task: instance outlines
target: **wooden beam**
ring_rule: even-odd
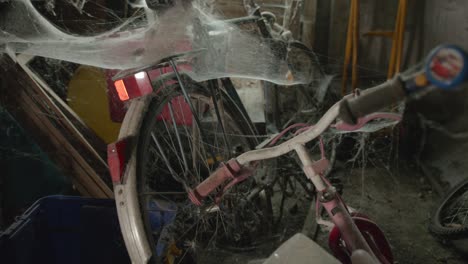
[[[56,108],[51,106],[44,94],[38,92],[37,84],[17,65],[8,57],[4,56],[0,58],[0,73],[3,77],[1,81],[0,91],[2,104],[15,118],[42,149],[48,154],[51,159],[64,174],[70,177],[76,188],[82,195],[100,198],[111,198],[113,195],[111,189],[105,183],[101,177],[109,177],[107,168],[98,161],[96,156],[91,154],[83,144],[82,139],[75,138],[61,124],[67,119],[63,117],[63,113],[56,111]]]
[[[31,88],[43,98],[42,104],[53,109],[51,111],[62,118],[56,119],[67,132],[67,134],[74,138],[93,155],[96,161],[107,169],[107,165],[103,158],[105,154],[106,148],[104,142],[97,140],[97,136],[90,130],[76,113],[60,98],[53,91],[42,79],[27,66],[28,62],[34,57],[29,55],[19,55],[17,57],[19,65],[25,72],[35,83]],[[93,142],[95,146],[92,146],[88,139],[82,134],[82,130],[89,130],[88,135],[92,134]],[[96,146],[99,142],[100,153],[96,150]],[[80,126],[81,131],[76,127],[74,123]]]

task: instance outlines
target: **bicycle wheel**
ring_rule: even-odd
[[[179,263],[209,263],[215,261],[212,256],[217,248],[224,248],[226,252],[251,248],[259,235],[264,234],[268,226],[265,207],[265,200],[255,191],[257,187],[255,175],[225,193],[221,203],[217,204],[214,195],[208,197],[202,207],[197,207],[188,200],[187,193],[188,188],[194,187],[211,174],[218,166],[220,161],[225,161],[257,145],[252,126],[232,100],[221,91],[218,100],[214,102],[210,92],[199,84],[189,82],[185,84],[194,112],[184,98],[178,85],[164,88],[151,102],[143,120],[137,142],[137,186],[138,198],[148,239],[155,260]]]
[[[466,179],[453,188],[444,199],[433,215],[429,227],[430,232],[439,238],[444,239],[453,239],[468,238],[468,179]]]

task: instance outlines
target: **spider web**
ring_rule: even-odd
[[[300,52],[283,41],[262,40],[259,35],[244,31],[238,26],[225,20],[213,12],[213,8],[205,1],[194,1],[188,5],[186,1],[176,1],[172,7],[156,11],[144,6],[125,19],[115,15],[108,15],[116,17],[113,22],[116,26],[109,30],[92,35],[86,34],[78,35],[73,32],[65,32],[52,23],[28,0],[17,0],[5,4],[0,11],[0,51],[7,52],[13,56],[18,53],[40,56],[108,69],[129,69],[149,65],[169,56],[194,49],[202,49],[206,51],[184,58],[192,63],[193,70],[189,73],[194,80],[199,81],[223,77],[234,77],[260,79],[280,84],[298,84],[309,83],[314,78],[311,74],[312,65],[294,64],[287,59],[293,52]],[[91,13],[86,13],[85,8],[92,1],[67,1],[79,12],[91,17]],[[47,12],[54,14],[55,1],[45,2]],[[96,23],[84,26],[91,28],[100,26]],[[102,7],[103,12],[113,12]]]

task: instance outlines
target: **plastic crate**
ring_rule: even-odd
[[[4,232],[0,233],[0,255],[4,263],[16,263],[20,264],[31,263],[65,263],[69,264],[82,263],[114,263],[130,263],[120,229],[114,200],[108,199],[95,199],[65,196],[48,196],[37,201]]]

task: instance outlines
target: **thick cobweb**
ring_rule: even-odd
[[[188,3],[179,1],[169,9],[154,11],[144,6],[138,6],[137,10],[123,19],[118,17],[101,31],[92,31],[97,25],[91,25],[86,35],[67,31],[65,27],[58,27],[45,18],[32,0],[17,0],[11,2],[0,10],[0,50],[11,54],[22,53],[108,69],[130,69],[149,65],[169,56],[191,50],[202,50],[194,55],[183,57],[192,64],[191,77],[197,81],[223,77],[235,77],[265,80],[279,84],[308,84],[316,78],[308,65],[294,65],[295,60],[289,60],[292,55],[297,56],[291,46],[282,57],[272,40],[264,40],[257,34],[226,21],[220,16],[216,15],[208,1],[192,1]],[[327,150],[332,153],[333,141],[344,144],[350,155],[339,157],[352,169],[357,168],[362,171],[363,187],[366,167],[370,165],[383,166],[392,174],[390,154],[394,153],[393,144],[384,144],[393,139],[384,134],[375,136],[371,134],[383,130],[389,130],[395,126],[395,122],[380,120],[352,133],[332,131],[324,136]],[[309,195],[310,183],[298,180],[303,179],[303,173],[291,157],[286,157],[286,161],[280,160],[277,169],[279,179],[286,179],[283,185],[279,184],[282,193],[292,193],[291,198],[284,194],[276,204],[284,222],[289,222],[294,212],[302,218],[311,203],[303,198]],[[287,120],[280,122],[278,130],[292,123],[303,122],[314,124],[323,113],[339,96],[333,94],[336,89],[332,86],[339,79],[328,76],[320,86],[304,90],[311,96],[295,96],[292,105],[297,106],[292,116],[285,114]],[[336,73],[340,72],[342,65],[341,58],[331,58],[319,53],[319,57],[328,59],[329,72]],[[77,11],[86,14],[87,1],[62,1],[72,4]],[[46,12],[58,15],[53,4],[57,1],[43,1]],[[73,66],[65,67],[61,64],[51,68],[55,75],[58,68],[74,69]],[[310,145],[311,152],[318,153],[318,143],[314,142]],[[385,75],[360,66],[360,70],[369,70],[370,74]],[[290,14],[292,18],[297,15],[296,10]],[[288,19],[284,19],[283,25],[287,27]],[[298,204],[305,208],[297,211]],[[295,193],[302,188],[303,183],[305,187],[303,191]],[[278,240],[285,240],[284,233]],[[283,234],[288,228],[285,223]],[[361,73],[361,78],[374,76],[365,76]],[[345,140],[351,141],[347,146]],[[306,101],[298,104],[297,101]]]
[[[20,53],[56,59],[108,69],[130,69],[153,64],[169,56],[192,50],[201,50],[195,55],[183,58],[192,65],[191,77],[197,81],[223,77],[236,77],[260,79],[280,84],[300,84],[309,83],[313,77],[311,73],[311,66],[295,65],[288,58],[290,52],[294,52],[293,48],[263,39],[258,35],[244,30],[239,26],[224,20],[214,14],[212,6],[206,1],[175,1],[174,6],[156,11],[143,6],[125,19],[115,18],[111,24],[113,28],[94,35],[71,33],[50,22],[43,13],[54,13],[54,1],[40,1],[41,5],[33,5],[35,1],[25,0],[16,0],[4,5],[0,11],[0,51],[12,54]],[[87,1],[65,1],[83,13]],[[98,27],[95,23],[89,27]]]

